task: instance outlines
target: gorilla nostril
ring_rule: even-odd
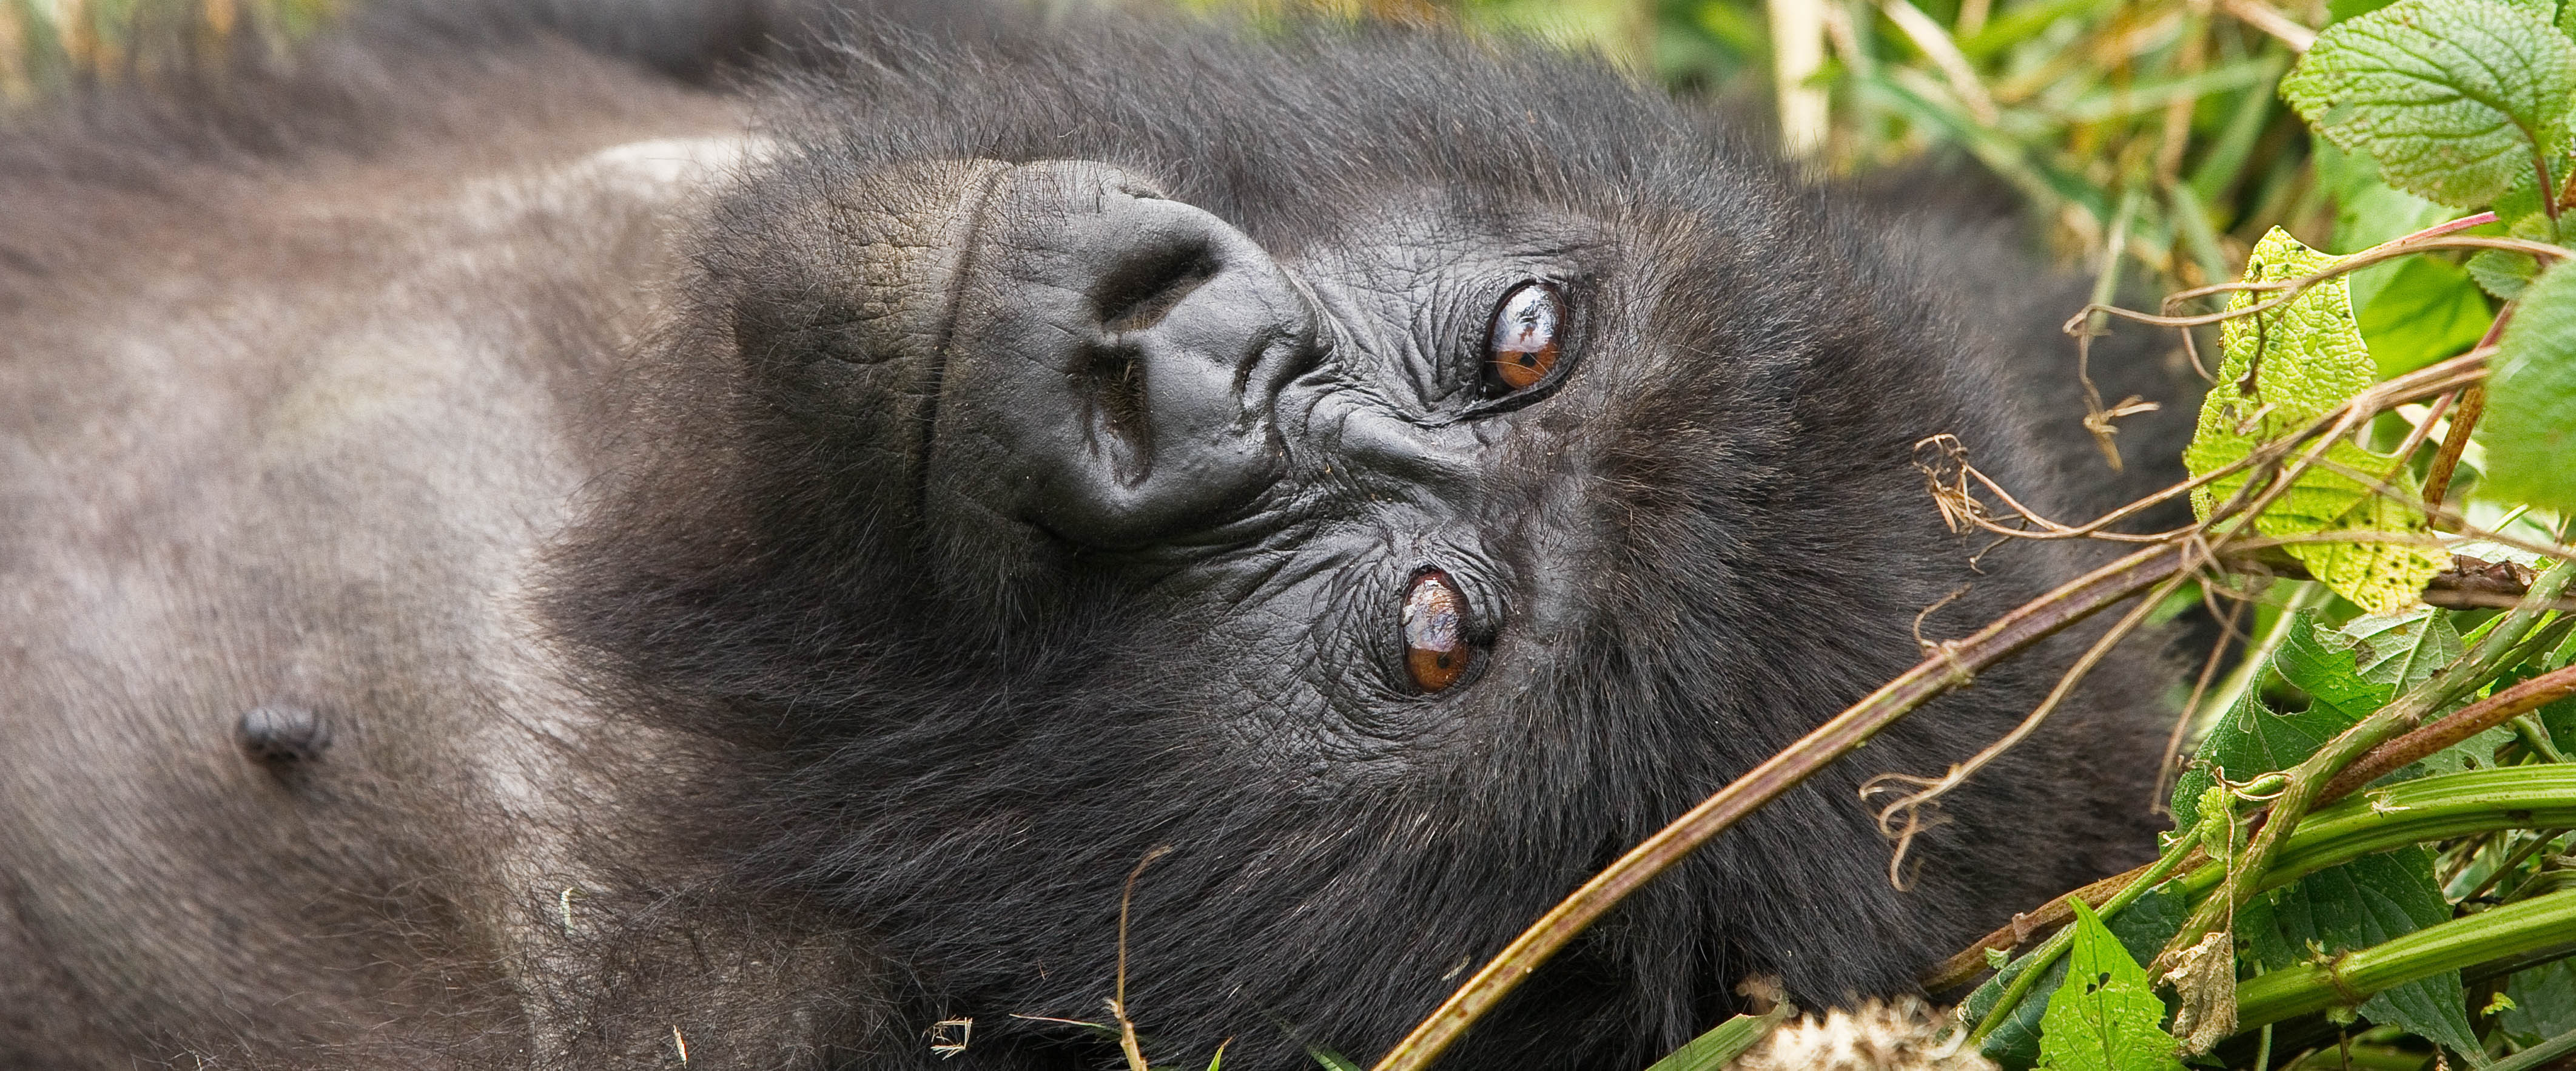
[[[1223,266],[1214,250],[1196,242],[1144,248],[1101,276],[1092,294],[1096,313],[1103,328],[1112,333],[1144,330],[1155,326],[1190,293],[1219,273]]]
[[[1131,348],[1120,346],[1093,346],[1077,376],[1083,381],[1082,399],[1094,444],[1109,460],[1112,472],[1119,482],[1131,488],[1142,483],[1152,474],[1153,443],[1144,370],[1140,355]]]

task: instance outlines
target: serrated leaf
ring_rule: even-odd
[[[2195,755],[2233,781],[2241,782],[2268,772],[2285,770],[2308,757],[2326,742],[2387,702],[2390,692],[2361,675],[2347,636],[2315,627],[2313,616],[2303,612],[2289,627],[2286,638],[2273,657],[2270,670],[2311,696],[2310,706],[2287,715],[2272,712],[2258,697],[2259,688],[2248,688],[2201,744]],[[2212,774],[2198,762],[2178,780],[2170,805],[2178,829],[2191,829],[2200,821],[2200,795],[2216,783]]]
[[[2477,251],[2466,263],[2465,271],[2482,290],[2500,300],[2511,300],[2521,295],[2538,273],[2537,260],[2526,253],[2504,250],[2489,249]]]
[[[2567,144],[2565,122],[2576,87],[2576,42],[2528,10],[2489,0],[2404,0],[2328,27],[2280,86],[2281,94],[2313,127],[2340,147],[2373,155],[2389,184],[2463,209],[2483,205],[2507,189],[2539,152],[2555,155]]]
[[[2489,248],[2478,252],[2467,260],[2466,269],[2471,278],[2484,290],[2500,299],[2509,300],[2519,296],[2541,270],[2538,260],[2529,253]],[[2499,216],[2513,221],[2507,231],[2508,236],[2534,241],[2555,243],[2558,233],[2557,225],[2543,212],[2535,209],[2518,216]]]
[[[2453,914],[2434,881],[2433,857],[2418,846],[2367,857],[2317,873],[2265,896],[2263,910],[2240,912],[2237,924],[2258,957],[2271,969],[2281,969],[2313,958],[2369,947],[2450,919]],[[2362,1002],[2357,1011],[2372,1022],[2399,1026],[2483,1064],[2483,1054],[2466,1020],[2466,995],[2458,971],[2449,971],[2385,990]]]
[[[2479,494],[2510,501],[2525,502],[2565,513],[2576,509],[2576,271],[2552,269],[2527,290],[2502,336],[2494,373],[2489,383],[2487,411],[2477,433],[2487,449],[2486,470]]]
[[[2052,995],[2042,1021],[2041,1066],[2056,1071],[2159,1071],[2182,1068],[2174,1039],[2163,1031],[2164,1005],[2153,993],[2145,971],[2097,915],[2079,901],[2074,903],[2076,933],[2067,957],[2070,971]]]
[[[2376,370],[2351,313],[2346,281],[2335,277],[2262,314],[2225,321],[2221,335],[2224,359],[2183,460],[2194,475],[2206,474],[2245,458],[2258,443],[2294,433],[2372,384]],[[2288,544],[2284,549],[2331,589],[2371,612],[2392,612],[2417,603],[2423,584],[2448,563],[2446,555],[2412,544],[2323,542]],[[2276,538],[2346,530],[2417,532],[2427,529],[2420,512],[2374,493],[2361,481],[2321,467],[2310,470],[2255,521],[2256,532]],[[2276,228],[2254,247],[2244,277],[2251,282],[2281,281],[2311,274],[2334,262]],[[2326,450],[2325,459],[2410,491],[2413,478],[2398,460],[2337,439]],[[2193,494],[2194,511],[2204,518],[2243,488],[2253,474],[2242,471],[2214,481]],[[2227,306],[2237,310],[2270,296],[2238,291]]]
[[[2044,972],[2035,987],[2010,1016],[1995,1029],[1980,1046],[1980,1053],[2007,1071],[2027,1071],[2039,1062],[2042,1020],[2051,995],[2062,985],[2069,969],[2069,958],[2061,956]],[[2180,928],[2189,904],[2169,886],[2158,886],[2106,922],[2110,929],[2134,960],[2151,959]],[[1981,1021],[2019,971],[2009,967],[1980,986],[1964,1004],[1966,1017],[1970,1022]],[[2027,956],[2014,961],[2018,967],[2027,967]]]
[[[2398,615],[2369,615],[2353,619],[2337,630],[2354,642],[2353,655],[2360,677],[2380,686],[2391,696],[2409,690],[2464,653],[2463,641],[2447,616],[2429,606]]]
[[[2381,378],[2390,378],[2464,351],[2477,343],[2493,318],[2480,288],[2463,268],[2427,256],[2407,259],[2361,308],[2356,320]]]
[[[2576,962],[2561,960],[2550,964],[2517,972],[2509,978],[2504,993],[2514,1004],[2498,1015],[2498,1024],[2518,1045],[2531,1046],[2545,1039],[2576,1030]]]

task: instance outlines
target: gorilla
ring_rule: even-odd
[[[1952,637],[2087,567],[2081,548],[1953,534],[1924,492],[1914,444],[1947,431],[2036,508],[2069,516],[2164,475],[2148,447],[2115,478],[2078,429],[2072,345],[2052,328],[2082,297],[2026,259],[2010,202],[1956,169],[1837,184],[1808,177],[1723,108],[1671,101],[1593,60],[1421,27],[820,9],[710,3],[373,6],[291,53],[254,50],[21,112],[0,142],[0,1029],[0,1067],[1097,1069],[1120,1061],[1103,1002],[1118,991],[1158,1065],[1312,1068],[1311,1048],[1367,1063],[1554,900],[1681,811]],[[2144,858],[2169,675],[2153,653],[2117,657],[2034,742],[1957,793],[1898,874],[1856,786],[1875,772],[1938,773],[2017,721],[2081,638],[1984,674],[1669,872],[1569,947],[1444,1058],[1443,1068],[1634,1069],[1741,1007],[1740,981],[1770,975],[1809,1006],[1891,991],[2014,910]],[[2099,374],[2157,379],[2154,355],[2103,346]]]

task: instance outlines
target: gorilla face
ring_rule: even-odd
[[[1130,1007],[1172,1059],[1236,1039],[1227,1061],[1289,1067],[1305,1042],[1366,1058],[1393,1041],[1473,965],[1618,852],[1919,657],[1909,622],[1972,576],[1907,462],[1923,435],[1963,432],[1998,476],[2057,502],[2013,381],[2012,336],[1967,323],[1970,308],[2009,317],[2034,295],[1963,292],[1986,267],[1930,278],[1896,218],[1823,201],[1754,147],[1586,65],[1398,35],[1256,43],[1099,33],[939,62],[895,49],[809,85],[776,130],[783,148],[715,213],[699,256],[704,277],[660,345],[667,390],[643,458],[565,553],[555,619],[653,714],[733,744],[748,775],[712,820],[747,875],[811,890],[868,929],[910,973],[905,1015],[978,1017],[976,1053],[1097,1053],[1076,1033],[1006,1015],[1091,1019],[1112,985],[1121,881],[1154,848],[1175,849],[1140,879],[1129,945]],[[2004,669],[1878,741],[1866,765],[1802,789],[1640,895],[1536,977],[1453,1057],[1454,1066],[1634,1067],[1726,1014],[1738,979],[1770,971],[1813,1000],[1888,989],[2007,910],[2108,871],[2146,847],[2144,762],[2076,779],[2006,762],[1919,846],[1910,895],[1888,888],[1886,849],[1850,789],[1870,771],[1937,771],[2009,726],[2049,681]],[[2037,753],[2151,754],[2142,669],[2106,671],[2119,696],[2066,716]],[[2072,559],[2029,547],[1991,560],[1960,618],[2006,608],[2065,576]]]
[[[878,298],[885,311],[850,328],[845,342],[901,388],[863,406],[913,409],[877,478],[916,493],[910,508],[937,551],[936,571],[951,596],[997,617],[1040,604],[1080,577],[1122,573],[1145,603],[1206,618],[1186,657],[1239,691],[1209,701],[1262,724],[1281,718],[1364,747],[1372,740],[1418,741],[1463,718],[1505,632],[1551,647],[1569,622],[1571,592],[1532,585],[1599,547],[1601,518],[1580,506],[1582,413],[1604,413],[1603,385],[1589,381],[1556,400],[1586,360],[1586,332],[1616,325],[1588,308],[1615,299],[1602,230],[1535,212],[1482,227],[1428,205],[1367,208],[1349,233],[1285,262],[1224,221],[1109,163],[975,161],[916,168],[859,194],[888,201],[868,215],[937,234],[919,245],[874,240],[850,249],[865,274],[907,281]],[[1527,691],[1533,682],[1507,675],[1495,687]],[[1537,619],[1514,630],[1515,610]]]

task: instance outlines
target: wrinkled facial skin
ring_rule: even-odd
[[[1297,1067],[1306,1044],[1373,1058],[1530,919],[1640,838],[1919,658],[1915,614],[1972,582],[1931,629],[1992,615],[2071,575],[2079,560],[2053,545],[1998,551],[1975,573],[1909,464],[1918,439],[1958,431],[1997,477],[2064,507],[2030,397],[2059,305],[1989,236],[1924,245],[1942,227],[1824,201],[1766,158],[1594,69],[1405,40],[1278,55],[1237,43],[1114,41],[981,69],[974,85],[899,73],[821,114],[714,214],[697,286],[662,356],[708,405],[566,554],[555,625],[658,715],[744,751],[733,864],[763,884],[804,889],[866,930],[905,976],[898,1021],[976,1017],[974,1066],[1072,1067],[1113,1057],[1092,1034],[1009,1016],[1091,1019],[1113,986],[1124,879],[1147,854],[1127,938],[1129,1006],[1170,1059]],[[1892,890],[1886,845],[1852,791],[1871,772],[1935,773],[2006,730],[2050,683],[2009,669],[1935,705],[1660,879],[1529,981],[1444,1067],[1636,1068],[1731,1012],[1743,977],[1776,973],[1807,1003],[1906,989],[1917,971],[2018,908],[2130,863],[2152,843],[2143,812],[2159,720],[2155,670],[2124,655],[2035,743],[1958,795]],[[1497,339],[1538,355],[1506,378],[1493,366]],[[670,487],[713,489],[676,511]]]
[[[1517,234],[1484,234],[1432,212],[1372,213],[1368,236],[1284,262],[1216,216],[1167,196],[1133,172],[1090,161],[972,162],[894,187],[888,218],[964,215],[937,256],[947,265],[947,288],[904,290],[889,315],[848,336],[857,347],[911,365],[898,378],[936,386],[917,402],[924,433],[890,483],[918,485],[917,519],[943,553],[942,576],[955,594],[1001,616],[1077,574],[1111,568],[1134,577],[1148,599],[1167,598],[1214,616],[1200,659],[1210,668],[1299,666],[1291,691],[1271,682],[1263,709],[1244,712],[1362,739],[1389,725],[1414,739],[1420,709],[1464,681],[1434,688],[1411,678],[1398,613],[1413,579],[1436,569],[1450,582],[1470,673],[1479,676],[1517,608],[1562,620],[1531,604],[1565,599],[1564,591],[1534,591],[1510,559],[1583,537],[1577,530],[1537,539],[1491,495],[1516,450],[1561,451],[1565,430],[1536,430],[1534,406],[1583,410],[1586,397],[1552,398],[1583,358],[1578,348],[1559,373],[1521,391],[1488,384],[1488,332],[1507,294],[1534,281],[1596,298],[1610,252],[1570,221],[1529,219]],[[922,257],[914,248],[866,246],[857,258]]]

